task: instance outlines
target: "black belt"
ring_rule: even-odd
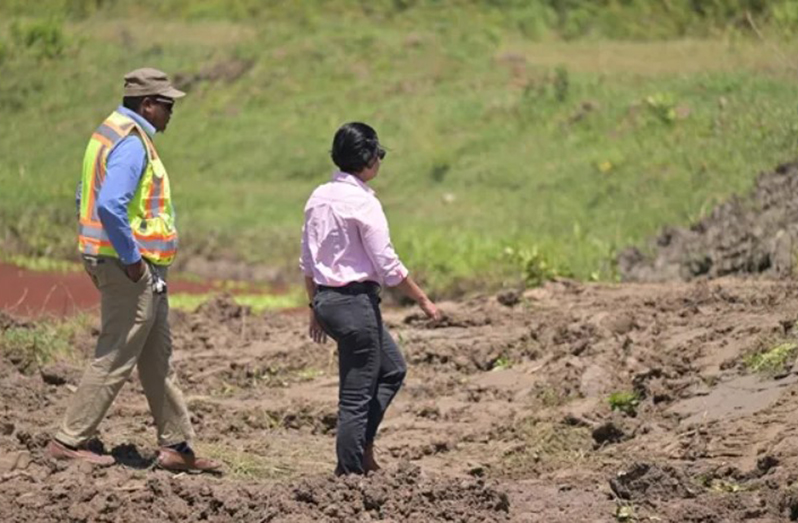
[[[316,286],[319,291],[331,291],[349,295],[354,295],[367,293],[368,294],[379,294],[381,288],[378,283],[371,281],[365,281],[363,282],[354,282],[338,287],[320,285]]]

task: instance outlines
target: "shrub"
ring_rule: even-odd
[[[647,97],[645,100],[646,105],[650,111],[657,119],[663,123],[670,124],[674,122],[677,116],[674,102],[672,96],[661,93],[657,93]]]
[[[531,287],[539,287],[548,281],[551,281],[559,277],[571,277],[572,273],[569,269],[562,267],[558,267],[546,256],[541,252],[537,246],[534,246],[530,249],[514,249],[509,247],[505,249],[505,255],[512,263],[520,268],[522,278],[526,286]]]
[[[11,34],[15,45],[21,48],[29,50],[34,53],[37,57],[42,58],[53,59],[62,56],[66,48],[66,39],[61,21],[52,20],[38,20],[25,24],[18,22],[13,23],[11,27]]]

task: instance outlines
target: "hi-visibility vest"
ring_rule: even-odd
[[[84,157],[79,220],[79,249],[82,254],[119,257],[99,219],[96,203],[105,179],[108,155],[119,142],[132,133],[138,134],[144,143],[147,156],[147,164],[136,191],[128,206],[128,216],[132,232],[142,257],[157,265],[169,265],[176,256],[178,236],[174,223],[174,211],[171,200],[169,180],[164,166],[159,157],[152,141],[144,130],[132,118],[115,111],[101,124],[91,137]]]

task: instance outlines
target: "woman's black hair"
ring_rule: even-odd
[[[333,140],[331,155],[334,163],[341,171],[352,174],[356,174],[371,165],[376,156],[384,157],[385,151],[380,145],[376,131],[366,123],[352,122],[343,125],[336,133]]]

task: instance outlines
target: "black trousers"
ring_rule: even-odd
[[[380,300],[377,285],[352,284],[340,289],[321,287],[314,298],[313,305],[315,316],[326,333],[337,342],[339,357],[339,407],[336,446],[338,462],[336,474],[364,474],[363,459],[365,445],[373,442],[385,412],[401,386],[406,374],[406,365],[403,357],[395,342],[383,325],[379,304]]]

